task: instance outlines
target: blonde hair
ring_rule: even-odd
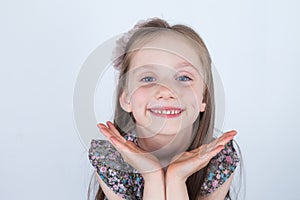
[[[211,59],[207,48],[200,36],[195,31],[189,27],[181,24],[171,26],[165,21],[159,18],[155,18],[145,23],[132,35],[127,44],[124,55],[122,55],[122,63],[119,76],[119,81],[117,87],[117,92],[114,117],[114,123],[119,132],[123,135],[129,132],[135,128],[135,120],[133,115],[123,110],[119,102],[119,99],[122,93],[126,89],[127,81],[126,74],[129,70],[131,58],[133,54],[131,51],[142,43],[156,37],[163,32],[171,31],[187,39],[196,51],[202,64],[205,88],[203,100],[206,104],[206,108],[204,112],[200,112],[196,120],[193,125],[193,132],[194,138],[190,146],[187,150],[195,149],[203,144],[213,140],[213,133],[215,117],[215,110],[214,91],[213,78],[211,68]],[[204,168],[189,177],[186,182],[190,199],[196,199],[200,194],[200,187],[204,181],[204,176],[207,172],[207,168]]]

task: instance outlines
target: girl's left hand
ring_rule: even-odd
[[[169,178],[173,180],[180,181],[186,181],[186,179],[194,173],[205,167],[213,157],[217,155],[224,147],[237,133],[237,132],[233,130],[225,133],[219,138],[208,144],[205,144],[189,152],[184,152],[174,157],[170,163],[167,169],[166,176],[167,180]]]

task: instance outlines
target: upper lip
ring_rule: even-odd
[[[159,107],[152,107],[148,109],[151,110],[177,110],[181,111],[184,109],[176,107],[165,106],[161,106]]]

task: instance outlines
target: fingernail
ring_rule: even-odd
[[[97,127],[100,129],[104,128],[106,126],[104,124],[100,123],[96,125],[98,126]]]

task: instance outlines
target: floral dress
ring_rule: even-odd
[[[91,163],[104,183],[115,193],[119,196],[127,200],[141,200],[143,196],[143,190],[144,182],[143,177],[139,174],[137,170],[124,161],[120,153],[106,140],[92,140],[89,152],[89,159]],[[213,192],[227,180],[236,168],[239,161],[238,155],[233,146],[232,141],[230,141],[221,152],[211,159],[208,165],[208,170],[204,182],[200,188],[200,193],[204,196]],[[134,142],[137,146],[137,139],[134,134],[127,134],[125,137],[126,140]]]

